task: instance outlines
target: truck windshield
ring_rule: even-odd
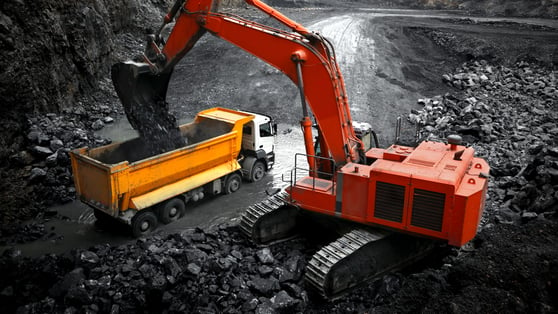
[[[266,123],[261,125],[260,126],[260,137],[266,137],[273,136],[272,128],[270,123]]]

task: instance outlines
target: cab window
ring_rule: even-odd
[[[271,125],[270,123],[266,123],[261,125],[260,126],[260,137],[266,137],[273,136],[272,129],[271,130]]]
[[[250,135],[252,134],[252,127],[250,125],[246,124],[245,126],[244,124],[243,130],[243,134]]]

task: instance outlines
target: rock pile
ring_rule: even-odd
[[[2,225],[0,232],[1,237],[16,236],[17,239],[7,239],[6,242],[20,242],[24,239],[33,239],[23,228],[14,228],[13,223],[30,216],[44,212],[44,208],[53,204],[72,201],[75,197],[75,190],[72,178],[69,151],[74,148],[87,146],[92,147],[110,143],[109,139],[104,139],[93,133],[96,125],[112,123],[113,117],[117,115],[117,109],[107,103],[80,104],[71,111],[67,110],[60,114],[50,113],[40,117],[30,116],[27,122],[29,126],[20,150],[8,157],[9,166],[1,171],[7,176],[16,179],[0,183],[1,190],[0,195],[4,201],[0,210]],[[20,198],[14,199],[13,195],[27,195],[26,199]]]
[[[115,102],[108,104],[103,101],[114,94],[111,81],[101,78],[109,74],[107,64],[127,58],[140,48],[146,25],[158,25],[171,2],[167,0],[142,1],[132,0],[118,1],[47,1],[40,0],[32,3],[24,1],[4,1],[0,6],[0,41],[2,45],[0,64],[0,93],[3,102],[0,112],[0,176],[7,179],[0,182],[0,238],[16,229],[6,225],[28,219],[43,211],[47,205],[72,199],[73,193],[67,151],[85,143],[90,146],[99,144],[99,139],[93,137],[91,130],[97,130],[114,119],[110,116]],[[82,125],[80,118],[86,119]],[[100,91],[103,95],[94,95]],[[111,108],[99,108],[106,105]]]
[[[64,256],[48,255],[36,260],[19,257],[16,251],[6,252],[0,259],[0,269],[4,275],[0,287],[0,299],[10,313],[18,308],[18,313],[40,313],[53,312],[76,313],[130,313],[142,309],[146,312],[163,312],[243,313],[251,311],[263,313],[303,311],[308,301],[307,295],[301,284],[306,258],[301,251],[305,245],[295,242],[289,243],[289,247],[258,248],[249,244],[236,227],[222,227],[205,231],[198,229],[165,237],[156,236],[139,240],[135,243],[115,248],[101,245],[85,250],[77,250]]]
[[[467,143],[474,145],[479,155],[488,159],[491,166],[492,183],[489,191],[496,222],[508,223],[523,222],[535,218],[539,215],[551,215],[557,212],[558,204],[558,73],[526,62],[520,62],[511,67],[493,66],[483,61],[476,61],[465,64],[453,74],[445,74],[442,79],[448,84],[463,91],[460,95],[447,94],[418,101],[424,106],[422,110],[412,112],[409,116],[409,120],[422,126],[420,137],[430,139],[439,139],[451,134],[460,134]]]

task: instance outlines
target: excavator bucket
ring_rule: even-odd
[[[174,116],[169,113],[167,102],[165,100],[169,81],[173,71],[154,74],[147,63],[139,63],[131,61],[127,61],[112,65],[111,74],[115,89],[120,99],[129,122],[133,128],[137,130],[145,142],[146,148],[151,154],[157,154],[178,148],[184,146],[186,143],[179,130]]]
[[[142,120],[146,113],[154,113],[167,114],[167,107],[165,103],[167,90],[172,71],[156,74],[151,71],[149,64],[130,61],[113,64],[111,71],[111,75],[114,87],[123,106],[128,119],[134,129],[140,130],[145,119]]]

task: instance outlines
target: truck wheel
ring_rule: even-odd
[[[226,181],[225,186],[225,192],[226,194],[230,194],[236,192],[240,188],[242,180],[240,175],[238,173],[234,173],[229,175]]]
[[[152,232],[157,226],[157,219],[156,215],[152,212],[148,210],[140,210],[132,219],[132,225],[131,223],[132,232],[133,236],[137,238],[144,236]]]
[[[265,175],[265,165],[260,161],[256,161],[253,166],[250,173],[250,177],[249,178],[251,182],[257,182],[261,180]]]
[[[178,220],[184,214],[185,210],[185,203],[181,199],[177,198],[173,198],[165,202],[159,207],[158,211],[159,217],[159,221],[165,224]]]

